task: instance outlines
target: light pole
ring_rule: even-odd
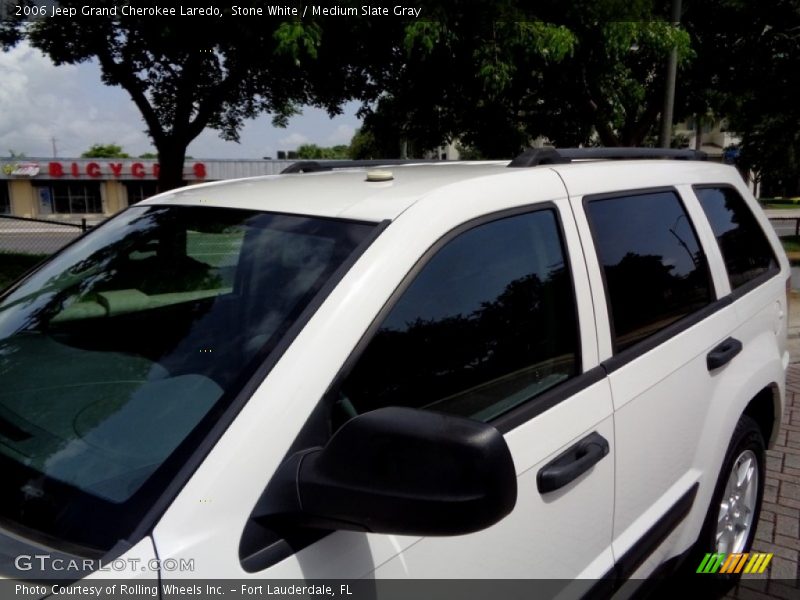
[[[662,113],[660,141],[661,148],[669,148],[671,145],[672,127],[677,69],[677,47],[674,45],[670,52],[667,69],[667,79],[665,88],[664,105]],[[681,0],[672,0],[672,4],[671,17],[673,26],[677,26],[680,22],[681,8]]]

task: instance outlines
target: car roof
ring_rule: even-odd
[[[508,161],[452,162],[345,168],[319,172],[275,175],[215,182],[189,186],[161,194],[144,201],[140,205],[158,204],[214,206],[377,222],[396,217],[429,193],[449,185],[476,179],[525,172],[531,173],[554,170],[559,173],[573,196],[613,189],[632,189],[654,185],[693,183],[710,180],[729,181],[736,172],[731,167],[708,162],[676,160],[603,160],[520,168],[508,168]],[[392,177],[390,181],[367,181],[367,174],[374,170],[389,171]],[[626,184],[624,188],[618,188],[622,180]]]
[[[350,168],[311,173],[275,175],[216,182],[185,187],[150,198],[140,204],[155,204],[219,206],[379,222],[385,219],[393,219],[426,194],[449,184],[506,172],[508,161],[471,163],[440,163],[416,165],[393,165],[379,168]],[[367,172],[376,170],[391,171],[391,181],[367,181]]]

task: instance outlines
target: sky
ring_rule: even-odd
[[[45,55],[23,42],[8,52],[0,53],[0,156],[6,156],[12,151],[37,158],[53,157],[53,137],[57,156],[61,158],[77,157],[95,143],[119,145],[132,156],[155,151],[146,133],[144,121],[128,95],[122,88],[105,86],[101,81],[99,68],[95,62],[55,67]],[[303,114],[293,117],[285,129],[272,127],[269,114],[248,122],[240,132],[241,143],[223,141],[213,130],[206,130],[190,144],[187,154],[197,158],[249,158],[276,157],[277,150],[293,150],[302,143],[315,143],[322,146],[348,144],[355,130],[360,124],[355,115],[358,105],[354,102],[344,106],[344,114],[331,119],[325,111],[309,107],[303,108]]]

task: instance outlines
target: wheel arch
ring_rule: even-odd
[[[748,416],[756,422],[762,434],[766,446],[769,447],[773,446],[778,433],[780,416],[780,389],[777,383],[773,382],[760,390],[749,402],[745,408],[743,414]]]

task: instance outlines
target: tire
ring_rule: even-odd
[[[759,427],[752,418],[743,414],[736,426],[719,474],[710,506],[699,537],[688,560],[685,565],[687,572],[695,573],[707,553],[720,553],[729,554],[749,552],[752,546],[758,524],[763,497],[765,476],[765,443]],[[703,573],[696,576],[707,580],[714,579],[719,586],[730,587],[738,580],[740,574]]]

